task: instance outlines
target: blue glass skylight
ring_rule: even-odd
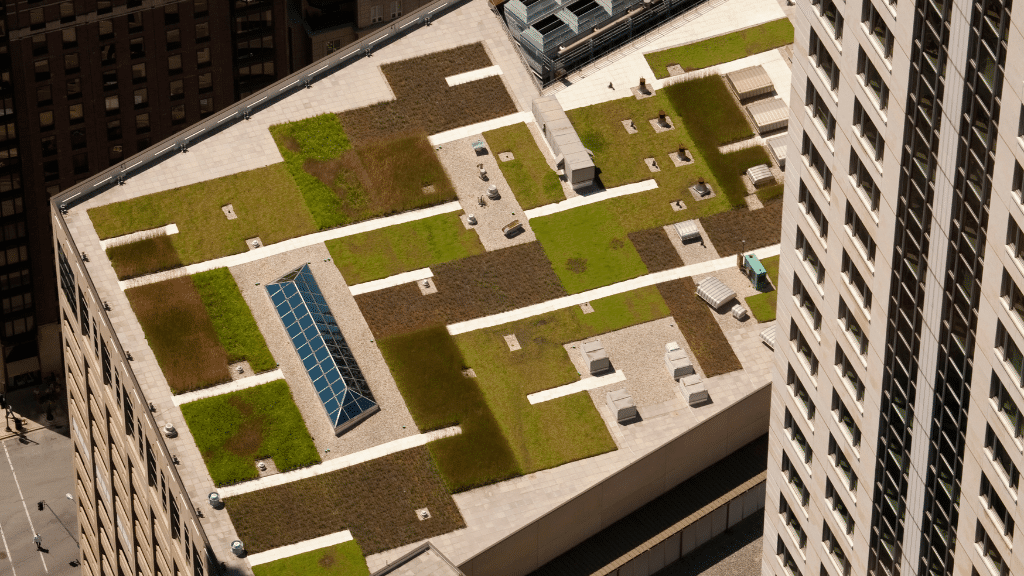
[[[364,418],[379,410],[365,379],[354,358],[307,264],[300,267],[267,286],[267,291],[280,317],[335,430],[339,434]]]

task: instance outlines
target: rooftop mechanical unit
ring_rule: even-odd
[[[727,75],[728,81],[740,100],[773,93],[774,87],[771,79],[764,69],[761,65],[757,65],[732,72]]]
[[[745,107],[746,112],[755,126],[759,134],[764,134],[788,128],[789,108],[784,101],[778,98],[772,98],[756,102]]]

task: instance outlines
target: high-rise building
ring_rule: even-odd
[[[1024,71],[1010,55],[1024,55],[1020,6],[1013,21],[1012,0],[958,1],[814,0],[797,4],[790,149],[801,152],[787,172],[778,311],[779,342],[775,360],[763,565],[764,574],[841,575],[1024,574],[1021,553],[1014,549],[1022,455],[1020,406],[1024,406],[1024,310],[1021,291],[1024,281],[1023,113]]]

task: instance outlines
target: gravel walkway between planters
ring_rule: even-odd
[[[278,362],[322,459],[327,460],[356,452],[398,439],[419,433],[385,361],[374,343],[372,334],[325,245],[321,243],[234,267],[230,269],[274,357]],[[310,263],[310,268],[362,371],[381,410],[337,437],[323,407],[266,291],[265,286],[305,263]]]
[[[677,383],[671,378],[664,361],[665,344],[674,341],[689,352],[685,339],[671,316],[664,318],[614,331],[581,341],[569,342],[563,346],[582,378],[589,376],[580,349],[582,342],[598,339],[604,347],[615,370],[621,370],[625,376],[625,381],[594,389],[589,391],[596,405],[601,406],[605,404],[605,396],[608,391],[623,388],[631,395],[638,408],[643,408],[681,397]]]
[[[467,223],[467,215],[475,214],[478,224],[468,227],[476,231],[485,249],[489,251],[534,241],[536,237],[527,220],[525,213],[516,199],[499,168],[497,159],[489,145],[486,154],[477,155],[470,143],[484,138],[481,133],[463,139],[436,146],[435,150],[456,191],[459,201],[465,212],[461,217],[463,223]],[[505,238],[501,228],[516,219],[524,225],[524,232],[512,238]],[[495,185],[502,197],[498,200],[490,200],[486,196],[489,185]],[[481,162],[487,172],[488,181],[480,180],[478,166]],[[482,194],[487,204],[481,207],[477,201]]]

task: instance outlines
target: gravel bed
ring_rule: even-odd
[[[481,133],[435,147],[437,155],[455,188],[458,199],[465,212],[460,218],[466,226],[468,214],[475,214],[478,224],[467,227],[476,231],[485,249],[489,251],[534,241],[536,237],[529,224],[522,209],[499,168],[499,163],[489,145],[486,154],[477,155],[470,143],[484,139]],[[518,220],[524,225],[524,232],[512,238],[506,238],[501,229],[514,220]],[[496,185],[501,197],[498,201],[487,199],[487,190],[490,185]],[[488,177],[487,181],[480,180],[478,164],[483,164]],[[487,205],[480,206],[477,199],[483,195]]]
[[[720,256],[714,246],[701,221],[696,219],[697,227],[700,232],[702,241],[692,240],[683,243],[679,235],[674,228],[674,224],[666,225],[664,229],[674,247],[685,265],[693,264],[718,259]]]
[[[288,384],[309,431],[324,461],[419,433],[385,361],[374,343],[372,334],[346,284],[323,243],[231,268],[231,272]],[[341,435],[337,436],[264,287],[307,261],[381,410]]]
[[[671,378],[664,361],[665,344],[674,341],[689,353],[689,349],[683,336],[672,317],[667,317],[582,340],[565,343],[564,348],[582,378],[591,376],[585,366],[580,348],[583,342],[598,339],[605,348],[614,370],[621,370],[626,377],[625,381],[591,390],[590,394],[597,406],[604,406],[605,394],[611,390],[625,388],[639,408],[643,408],[681,397],[677,383]]]

